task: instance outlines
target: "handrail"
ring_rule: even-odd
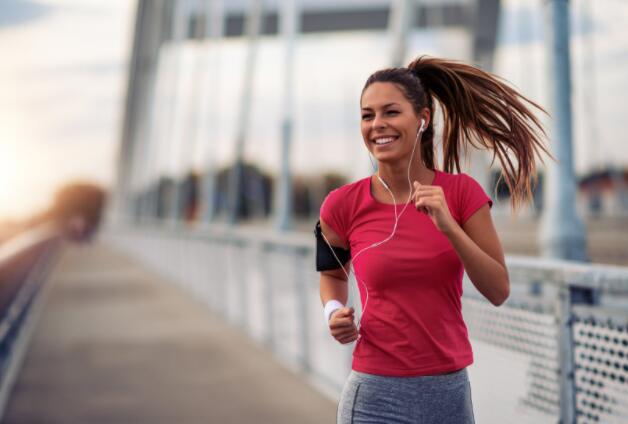
[[[509,254],[506,258],[507,267],[512,277],[525,272],[526,279],[543,278],[544,282],[559,286],[563,286],[596,289],[612,292],[628,293],[628,267],[568,260]],[[301,250],[313,250],[315,246],[313,232],[299,231],[293,231],[280,233],[271,229],[263,227],[233,226],[222,224],[200,225],[196,224],[176,223],[161,219],[155,219],[137,228],[146,230],[155,229],[161,233],[170,231],[175,235],[201,239],[215,239],[246,242],[261,242],[268,246],[278,245],[292,247]]]
[[[0,270],[9,261],[28,249],[53,238],[58,236],[58,229],[52,224],[46,223],[28,230],[26,230],[10,238],[0,245]]]
[[[618,291],[628,293],[628,267],[613,265],[580,262],[567,260],[536,257],[529,257],[517,255],[507,255],[506,260],[508,268],[511,273],[525,272],[528,279],[532,278],[536,275],[542,276],[547,283],[583,288],[596,289],[614,292]]]
[[[0,246],[0,271],[6,272],[9,277],[6,281],[2,281],[2,307],[0,311],[0,420],[1,420],[14,382],[22,362],[30,335],[28,322],[32,321],[31,316],[32,306],[54,262],[56,256],[58,243],[61,238],[57,227],[52,224],[47,223],[22,232],[9,239]],[[25,262],[20,260],[23,255],[29,256],[29,261]]]

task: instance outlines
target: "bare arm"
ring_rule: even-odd
[[[340,268],[332,270],[328,270],[320,272],[320,295],[323,306],[331,299],[336,299],[346,306],[348,299],[348,282],[347,275],[349,272],[350,260],[344,266],[346,273]],[[354,322],[354,309],[351,307],[346,307],[335,310],[331,315],[329,322],[329,327],[331,335],[340,343],[345,344],[355,341],[358,337],[358,333],[357,328]],[[331,245],[337,247],[348,248],[348,243],[341,239],[321,218],[321,230]]]
[[[468,219],[462,226],[456,225],[449,231],[445,233],[459,256],[470,279],[474,285],[493,305],[498,306],[505,302],[510,292],[510,284],[502,247],[492,221],[488,204],[485,204]]]

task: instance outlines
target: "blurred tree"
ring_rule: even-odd
[[[100,224],[105,203],[106,197],[105,191],[100,187],[91,183],[79,182],[74,182],[65,185],[58,190],[54,198],[53,204],[49,211],[43,215],[57,224],[67,238],[76,241],[86,241],[92,238]]]

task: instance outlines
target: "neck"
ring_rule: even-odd
[[[379,177],[383,179],[397,199],[406,198],[410,195],[409,190],[412,190],[412,186],[415,180],[424,185],[430,185],[434,177],[434,171],[430,170],[421,162],[415,159],[410,168],[410,187],[408,181],[408,162],[404,161],[392,164],[384,163],[379,162]],[[381,189],[388,193],[387,191],[378,180]]]

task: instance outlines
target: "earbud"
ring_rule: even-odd
[[[422,132],[424,131],[425,121],[424,119],[421,119],[421,125],[419,131]]]

